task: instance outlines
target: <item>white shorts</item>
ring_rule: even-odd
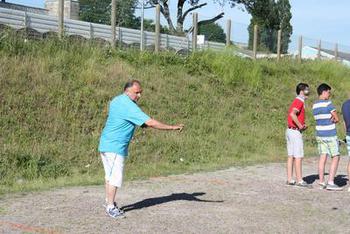
[[[115,153],[107,152],[101,152],[100,154],[101,156],[105,172],[105,179],[109,184],[117,187],[120,188],[122,184],[123,177],[124,159],[126,158]]]
[[[291,129],[288,128],[286,131],[286,136],[287,146],[288,156],[297,158],[301,158],[304,157],[303,141],[301,132],[297,130]]]

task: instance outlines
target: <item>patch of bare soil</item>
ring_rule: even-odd
[[[336,183],[344,187],[343,191],[333,192],[319,189],[316,182],[317,176],[317,158],[305,159],[303,171],[306,180],[314,185],[313,189],[301,188],[285,185],[285,165],[277,163],[230,169],[214,172],[153,178],[145,181],[126,182],[118,194],[119,198],[119,205],[124,208],[126,218],[117,220],[107,217],[103,208],[104,196],[104,186],[66,188],[36,193],[10,195],[0,198],[0,232],[7,233],[331,233],[350,233],[350,194],[347,190],[346,166],[348,161],[347,157],[342,157],[338,172]]]

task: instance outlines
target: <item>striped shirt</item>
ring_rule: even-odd
[[[329,100],[317,100],[313,105],[313,115],[316,121],[316,135],[320,137],[329,137],[336,136],[337,133],[335,124],[331,119],[332,117],[331,112],[335,111],[336,110],[331,101]]]

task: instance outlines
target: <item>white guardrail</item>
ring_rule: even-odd
[[[53,16],[44,15],[4,8],[0,8],[0,24],[6,25],[16,29],[30,28],[42,34],[53,32],[58,32],[58,18]],[[81,36],[87,39],[99,38],[107,41],[111,41],[112,35],[110,25],[106,25],[86,22],[77,20],[64,19],[64,25],[65,35],[69,36],[74,35]],[[188,38],[164,34],[160,34],[160,47],[164,49],[170,49],[178,51],[183,50],[192,50],[192,41]],[[117,41],[130,45],[133,44],[139,44],[141,39],[140,30],[117,27],[116,30],[116,37]],[[225,48],[225,44],[223,43],[212,42],[206,41],[204,45],[199,47],[203,49],[211,49],[219,52]],[[144,31],[144,42],[145,46],[154,46],[155,42],[155,33]]]

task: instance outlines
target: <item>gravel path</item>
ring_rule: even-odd
[[[9,195],[0,198],[0,233],[331,233],[350,233],[350,194],[345,187],[343,191],[333,192],[320,189],[316,186],[316,178],[317,158],[309,158],[304,163],[304,174],[309,182],[314,182],[314,189],[307,189],[284,185],[285,181],[285,165],[277,163],[236,168],[213,172],[153,178],[143,181],[126,182],[119,193],[120,204],[126,210],[126,218],[117,220],[107,217],[102,206],[104,199],[103,186],[78,187],[53,190],[36,193]],[[347,183],[346,170],[347,157],[342,157],[336,182],[343,186]]]

